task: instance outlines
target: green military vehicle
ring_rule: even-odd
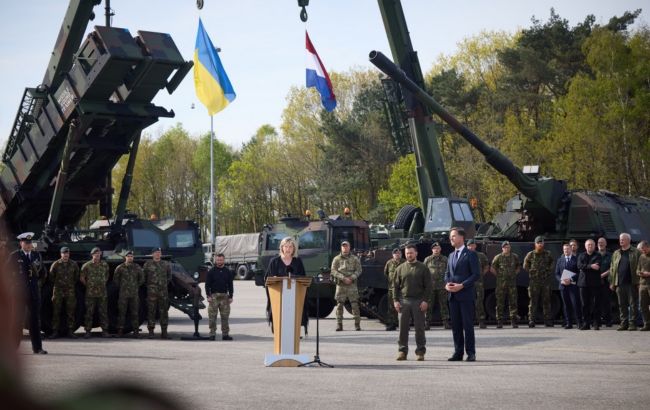
[[[161,247],[166,258],[172,261],[174,279],[170,285],[170,303],[192,317],[198,317],[198,308],[202,307],[197,279],[203,260],[198,226],[193,221],[143,220],[127,212],[126,208],[134,166],[142,131],[161,117],[173,117],[175,113],[150,102],[162,88],[172,93],[192,67],[192,62],[185,61],[169,34],[141,31],[134,37],[127,29],[110,27],[108,15],[106,26],[97,26],[84,38],[87,25],[95,16],[93,10],[100,0],[71,0],[42,83],[25,89],[2,159],[0,174],[0,219],[8,231],[3,240],[14,244],[17,233],[28,231],[38,232],[38,249],[47,266],[59,257],[59,247],[69,246],[72,258],[79,262],[88,261],[90,248],[100,247],[112,269],[123,260],[123,250],[134,249],[137,261],[144,262],[153,247]],[[122,155],[130,155],[115,212],[112,207],[111,171]],[[77,227],[88,207],[97,204],[103,218],[86,229]],[[43,328],[47,333],[51,319],[50,304],[45,302],[41,316]],[[109,311],[116,312],[116,294],[109,286]],[[83,289],[79,283],[77,325],[83,308]],[[51,285],[45,282],[41,300],[50,301]],[[115,326],[113,314],[109,328]]]
[[[340,253],[340,243],[345,240],[349,241],[353,252],[361,258],[363,270],[358,283],[363,314],[369,317],[384,318],[387,308],[387,282],[383,272],[384,264],[390,256],[390,250],[372,250],[370,244],[370,230],[367,222],[339,216],[327,217],[323,215],[320,220],[303,219],[289,216],[281,219],[275,224],[266,224],[259,237],[259,256],[255,278],[257,286],[263,286],[264,272],[271,258],[278,255],[280,241],[286,237],[293,237],[298,244],[298,253],[304,264],[307,276],[318,277],[323,280],[313,282],[308,291],[307,302],[310,316],[316,317],[316,298],[320,298],[319,317],[327,317],[337,304],[334,299],[335,285],[329,280],[329,276],[332,259]]]

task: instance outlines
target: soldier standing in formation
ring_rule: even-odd
[[[496,278],[495,297],[496,295],[496,310],[497,328],[503,328],[503,316],[505,308],[505,301],[507,296],[509,306],[511,323],[513,328],[517,328],[518,313],[518,309],[516,277],[521,265],[519,257],[516,253],[511,252],[511,244],[507,241],[503,241],[501,245],[502,252],[494,257],[491,270],[495,274]]]
[[[640,331],[650,331],[650,246],[647,241],[644,240],[640,242],[641,250],[641,256],[640,254],[637,270],[637,274],[639,277],[640,286],[639,287],[639,294],[641,313],[643,318],[644,324]]]
[[[62,304],[65,304],[66,319],[68,328],[66,336],[72,338],[77,338],[73,333],[76,327],[75,313],[77,301],[76,300],[75,288],[80,276],[80,270],[78,264],[74,261],[70,259],[70,251],[68,247],[61,247],[60,252],[61,258],[54,262],[50,268],[50,276],[53,283],[53,294],[52,298],[53,306],[52,329],[51,339],[58,337],[60,329],[60,321]]]
[[[635,248],[630,246],[631,238],[628,233],[621,233],[619,236],[619,242],[620,248],[613,253],[610,269],[610,289],[616,292],[619,304],[620,324],[617,330],[622,331],[626,330],[637,331],[636,323],[638,318],[638,295],[639,277],[636,273],[640,252]]]
[[[448,258],[441,254],[441,245],[437,242],[432,243],[432,254],[425,258],[424,263],[430,272],[432,281],[432,288],[428,302],[429,306],[427,310],[427,315],[425,325],[427,331],[431,323],[433,310],[435,305],[439,305],[441,318],[444,329],[451,329],[451,325],[449,320],[448,297],[447,292],[445,289],[444,276],[447,266]]]
[[[480,278],[474,284],[476,292],[476,300],[475,315],[478,320],[479,327],[483,329],[487,327],[485,321],[486,317],[484,305],[484,286],[483,281],[485,274],[489,271],[490,267],[489,260],[485,254],[476,250],[477,245],[474,239],[467,240],[467,248],[477,253],[480,265]]]
[[[357,281],[362,271],[361,264],[358,258],[350,252],[350,243],[344,240],[341,244],[341,253],[333,259],[331,269],[331,276],[335,279],[336,285],[336,289],[335,298],[337,302],[336,314],[337,322],[336,331],[343,331],[343,315],[344,303],[349,300],[351,305],[355,323],[355,330],[360,331],[360,321],[359,298],[357,285]]]
[[[18,278],[18,286],[23,288],[18,290],[23,292],[29,314],[29,331],[33,353],[36,354],[47,354],[47,351],[43,349],[40,328],[40,301],[39,280],[46,275],[40,255],[33,250],[33,245],[32,240],[34,233],[30,232],[26,232],[16,237],[19,241],[20,249],[12,253],[9,258],[8,267],[8,271],[14,273]],[[22,325],[19,331],[22,333]]]
[[[396,268],[406,260],[401,257],[401,252],[399,248],[395,248],[392,252],[392,258],[385,263],[384,271],[388,284],[388,290],[387,294],[388,302],[386,324],[386,331],[392,331],[397,329],[398,321],[398,317],[397,312],[394,307],[394,296],[392,290]]]
[[[535,315],[537,311],[538,302],[541,297],[542,302],[544,319],[546,327],[553,327],[551,315],[551,292],[550,285],[551,275],[553,271],[554,261],[550,252],[544,249],[544,239],[542,235],[535,238],[535,249],[527,254],[524,260],[523,268],[529,273],[529,286],[528,290],[529,298],[529,310],[528,314],[529,322],[529,327],[535,327]]]
[[[205,290],[209,304],[208,311],[209,318],[210,340],[215,340],[216,336],[216,324],[218,312],[221,316],[221,320],[222,340],[229,341],[234,339],[229,334],[229,324],[230,306],[232,303],[234,290],[233,283],[234,273],[225,266],[225,259],[224,255],[220,253],[215,256],[214,260],[215,266],[208,271],[205,283]]]
[[[425,318],[423,313],[427,311],[428,305],[427,300],[431,293],[432,284],[430,272],[425,265],[417,260],[417,251],[415,245],[410,244],[405,247],[406,262],[397,267],[393,284],[394,306],[399,315],[398,361],[406,360],[408,352],[408,337],[411,321],[413,321],[415,333],[416,345],[415,353],[418,361],[423,361],[426,350],[426,342],[424,324]]]
[[[80,281],[86,286],[85,302],[86,306],[85,321],[85,338],[90,338],[92,328],[94,311],[97,306],[100,325],[102,329],[102,337],[108,337],[107,300],[107,291],[106,286],[109,275],[109,266],[105,261],[101,260],[102,253],[99,247],[94,247],[91,251],[92,260],[85,263],[81,268]]]
[[[162,252],[160,247],[152,249],[152,260],[146,262],[143,268],[145,273],[147,290],[147,301],[148,323],[149,338],[153,338],[155,326],[156,310],[158,310],[161,329],[161,339],[170,339],[167,332],[168,322],[168,313],[169,305],[168,284],[172,278],[170,265],[161,259]]]
[[[134,263],[134,254],[132,250],[127,250],[125,257],[125,262],[119,265],[115,270],[113,277],[113,281],[119,289],[118,306],[118,337],[123,337],[127,311],[127,309],[130,313],[131,324],[134,337],[138,338],[140,321],[139,318],[139,289],[144,283],[144,273],[142,268],[136,263]]]

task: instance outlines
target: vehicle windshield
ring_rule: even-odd
[[[304,232],[299,235],[298,241],[298,245],[299,249],[313,249],[326,248],[327,238],[327,231],[323,230],[321,231],[310,231]]]
[[[273,250],[278,251],[279,249],[280,243],[285,237],[292,236],[284,232],[268,232],[266,239],[266,243],[265,250]]]
[[[452,219],[449,202],[447,198],[430,198],[429,201],[427,224],[427,231],[444,231],[449,230],[452,225]]]
[[[157,232],[151,230],[145,229],[132,229],[132,233],[133,245],[136,248],[147,248],[162,247],[162,240],[161,235]]]
[[[193,248],[195,245],[195,238],[193,230],[179,230],[173,232],[169,234],[168,238],[169,248]]]

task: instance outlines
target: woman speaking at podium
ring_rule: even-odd
[[[280,243],[279,250],[279,255],[271,259],[268,266],[265,274],[264,281],[269,277],[304,276],[306,275],[302,260],[297,255],[297,245],[293,238],[289,237],[285,237]],[[301,323],[305,330],[305,335],[307,335],[308,318],[306,300],[305,301]],[[266,309],[267,315],[267,319],[273,331],[270,301],[267,288],[266,292],[267,296],[267,305]]]

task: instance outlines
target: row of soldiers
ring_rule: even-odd
[[[93,316],[97,310],[103,337],[108,337],[107,296],[107,286],[109,278],[109,265],[102,258],[102,251],[97,246],[91,250],[91,260],[83,264],[80,270],[78,263],[70,258],[70,251],[68,247],[61,247],[60,252],[61,257],[51,265],[49,273],[53,286],[53,314],[51,339],[58,337],[61,331],[61,311],[64,305],[68,328],[65,336],[76,338],[74,331],[76,327],[75,310],[77,304],[75,291],[78,281],[85,286],[85,315],[84,320],[85,338],[90,338],[93,325]],[[134,338],[139,336],[139,288],[146,284],[147,294],[147,310],[149,337],[154,337],[156,311],[160,316],[161,338],[169,339],[167,331],[169,302],[168,284],[171,280],[171,269],[169,264],[161,259],[161,248],[153,248],[152,253],[152,260],[147,261],[143,267],[134,262],[133,250],[127,250],[125,254],[125,262],[115,268],[112,283],[119,288],[118,305],[118,336],[123,336],[128,311]]]
[[[607,241],[603,238],[599,238],[597,251],[595,241],[589,239],[585,244],[585,253],[578,255],[578,242],[574,239],[564,245],[565,253],[570,253],[577,262],[579,256],[586,261],[596,251],[600,256],[597,268],[599,279],[595,282],[579,281],[580,271],[576,266],[572,280],[562,282],[563,254],[556,260],[544,246],[544,236],[535,237],[534,249],[527,253],[523,261],[512,249],[509,241],[503,241],[501,245],[502,252],[494,257],[491,263],[485,254],[477,251],[482,278],[475,283],[476,295],[476,307],[475,316],[480,328],[486,328],[483,277],[488,273],[496,276],[495,294],[497,329],[504,326],[506,299],[509,306],[509,317],[513,328],[518,328],[517,275],[522,267],[529,275],[528,297],[528,327],[535,327],[535,314],[541,301],[545,326],[553,327],[551,304],[551,285],[554,271],[559,282],[564,305],[565,327],[571,329],[571,310],[567,311],[567,303],[571,302],[562,288],[574,286],[573,304],[579,308],[574,310],[578,327],[585,330],[592,324],[596,330],[600,326],[601,316],[611,325],[609,302],[609,291],[615,291],[619,302],[620,322],[619,330],[636,330],[639,308],[643,316],[644,325],[641,330],[650,330],[650,245],[645,241],[640,241],[638,249],[630,247],[630,234],[622,233],[619,239],[620,248],[612,254],[606,250]],[[436,241],[431,248],[432,254],[423,261],[430,271],[433,285],[428,302],[425,330],[430,328],[434,306],[439,306],[443,327],[450,330],[447,296],[443,280],[447,264],[447,257],[441,254],[442,246]],[[404,262],[400,249],[395,248],[391,259],[385,265],[384,272],[390,284],[394,279],[396,268]],[[388,291],[388,316],[386,322],[386,331],[397,329],[397,313],[393,307],[393,295]],[[467,243],[468,249],[476,251],[476,242],[471,238]],[[592,267],[585,261],[584,272]],[[581,308],[586,302],[586,309]]]

